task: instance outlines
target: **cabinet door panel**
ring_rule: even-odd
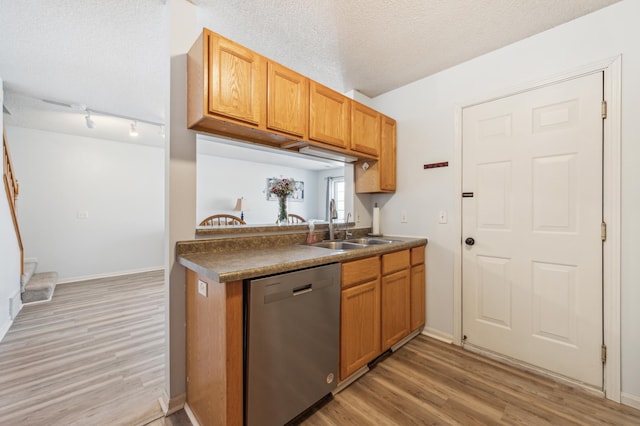
[[[218,36],[210,35],[209,63],[209,113],[220,114],[258,125],[260,120],[261,101],[263,94],[262,86],[266,77],[262,75],[263,65],[263,58],[250,50]]]
[[[268,98],[267,127],[271,129],[289,133],[296,136],[302,137],[306,136],[308,108],[308,88],[309,80],[303,76],[276,63],[268,62]]]
[[[410,333],[410,271],[408,267],[407,269],[388,275],[382,277],[381,284],[381,337],[382,351],[386,350],[406,336]]]
[[[341,291],[341,318],[340,357],[340,379],[343,380],[380,354],[380,281],[378,279]]]
[[[350,100],[343,95],[312,81],[310,83],[310,108],[309,119],[310,125],[309,132],[309,136],[311,140],[322,142],[338,147],[344,148],[348,147],[350,112]]]
[[[381,191],[396,191],[396,122],[392,119],[384,116],[382,117],[381,140],[381,148],[379,158],[379,183]]]
[[[410,328],[412,331],[417,329],[424,325],[426,321],[426,288],[425,265],[422,264],[411,267],[411,292],[410,296],[411,300],[411,326]]]
[[[374,110],[356,102],[352,102],[351,143],[351,149],[355,151],[377,156],[379,155],[380,147],[380,121],[381,114]]]

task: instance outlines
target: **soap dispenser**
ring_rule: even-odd
[[[312,244],[316,243],[316,237],[314,231],[315,225],[313,220],[310,220],[309,223],[309,233],[306,239],[306,244]]]

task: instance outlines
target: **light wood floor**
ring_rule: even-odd
[[[155,272],[57,286],[52,303],[25,306],[0,345],[0,425],[110,425],[186,426],[190,424],[183,411],[162,419],[158,400],[163,388],[164,339],[163,272]],[[418,336],[304,420],[303,425],[490,425],[513,424],[542,425],[640,425],[640,412],[536,375],[513,368],[423,336]]]
[[[456,347],[420,335],[393,354],[377,364],[373,369],[305,419],[302,424],[309,426],[320,425],[550,425],[640,425],[640,410],[633,409],[536,375],[482,357]]]
[[[0,345],[0,425],[44,425],[129,425],[144,424],[162,415],[158,400],[162,392],[164,376],[164,272],[158,271],[114,278],[93,280],[57,286],[52,302],[24,306]]]

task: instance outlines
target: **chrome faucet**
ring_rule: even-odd
[[[347,239],[352,237],[353,236],[352,232],[351,232],[347,229],[351,214],[349,211],[347,214],[347,217],[344,224],[345,230],[345,234],[344,239]]]
[[[337,219],[338,217],[334,199],[331,199],[329,203],[329,226],[330,240],[334,240],[335,238],[335,232],[333,219]]]

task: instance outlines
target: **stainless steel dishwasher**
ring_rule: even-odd
[[[323,398],[335,388],[338,376],[339,340],[339,316],[341,269],[338,263],[252,280],[246,281],[245,330],[245,425],[284,425]]]

